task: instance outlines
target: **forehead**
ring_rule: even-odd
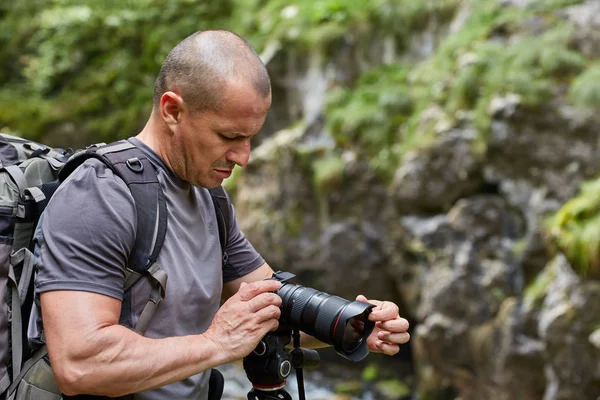
[[[250,86],[246,85],[232,85],[227,86],[223,92],[223,99],[221,107],[217,110],[207,112],[210,116],[210,123],[216,129],[223,130],[238,131],[245,134],[254,134],[259,130],[263,123],[271,103],[271,96],[264,97]]]
[[[267,112],[271,103],[271,98],[270,94],[266,97],[261,95],[253,86],[247,83],[233,81],[223,86],[222,103],[217,113],[222,115],[244,117],[250,118],[255,117],[259,117]]]

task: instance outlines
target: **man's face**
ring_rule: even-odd
[[[186,111],[182,114],[181,121],[174,133],[171,160],[171,166],[181,178],[196,186],[211,188],[221,185],[224,179],[230,176],[235,165],[245,167],[249,160],[251,146],[249,141],[261,128],[265,120],[267,112],[270,106],[270,96],[264,98],[249,85],[230,83],[224,89],[222,106],[218,111],[204,110],[193,115]]]

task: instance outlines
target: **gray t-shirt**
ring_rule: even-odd
[[[38,307],[40,293],[56,290],[78,290],[103,294],[123,301],[124,270],[135,239],[137,219],[133,197],[124,182],[99,160],[91,159],[78,168],[58,189],[49,203],[36,232],[36,304],[29,328],[29,338],[32,343],[40,343],[43,329]],[[216,213],[209,192],[205,189],[192,186],[175,175],[153,151],[137,139],[131,138],[131,142],[141,149],[158,169],[158,178],[165,195],[168,211],[168,227],[164,243],[157,262],[168,275],[166,297],[159,305],[150,323],[145,335],[152,338],[159,338],[203,333],[209,326],[219,307],[223,282],[240,277],[258,268],[264,261],[240,231],[231,205],[231,220],[228,227],[228,270],[223,270]],[[208,373],[201,373],[187,379],[153,390],[136,394],[135,399],[207,399]],[[130,307],[133,327],[149,297],[151,286],[147,279],[142,278],[131,289],[131,304],[123,303],[123,307]]]

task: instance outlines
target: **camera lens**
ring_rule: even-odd
[[[342,343],[342,348],[347,352],[351,352],[356,350],[362,343],[364,338],[369,335],[364,336],[365,330],[365,324],[368,320],[368,315],[370,312],[370,310],[366,310],[361,314],[356,316],[349,319],[345,326]]]
[[[282,320],[294,327],[311,335],[325,343],[332,345],[339,354],[353,361],[359,361],[368,354],[366,339],[374,329],[374,322],[368,320],[368,316],[374,306],[370,304],[358,301],[351,302],[342,298],[298,285],[285,283],[277,293],[282,299]]]

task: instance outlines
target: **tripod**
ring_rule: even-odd
[[[302,368],[319,364],[319,354],[314,350],[300,348],[300,331],[281,323],[279,328],[274,332],[270,332],[264,337],[251,354],[244,358],[243,365],[248,378],[253,386],[247,396],[248,400],[292,400],[291,396],[284,388],[287,379],[293,367],[296,371],[300,400],[305,400]],[[293,350],[288,350],[284,347],[290,343],[293,334],[294,346]]]

